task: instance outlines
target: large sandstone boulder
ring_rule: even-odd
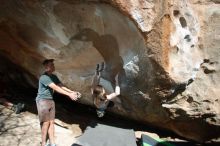
[[[107,64],[102,76],[102,83],[109,91],[113,90],[114,78],[119,72],[121,91],[121,96],[115,99],[116,106],[110,111],[119,115],[173,131],[184,137],[200,142],[217,141],[220,136],[220,108],[219,90],[220,74],[219,70],[220,40],[220,5],[218,0],[181,0],[161,0],[157,1],[147,0],[55,0],[0,0],[0,55],[5,57],[26,71],[24,78],[37,88],[37,82],[28,76],[28,72],[37,79],[42,72],[41,62],[46,58],[55,58],[56,73],[67,86],[75,90],[79,90],[83,95],[79,102],[85,104],[92,105],[92,99],[90,93],[90,85],[96,64],[103,61]],[[0,67],[1,72],[7,72],[6,68]]]

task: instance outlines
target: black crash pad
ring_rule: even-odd
[[[77,138],[77,142],[71,146],[137,146],[136,141],[135,134],[133,129],[125,129],[111,126],[102,124],[100,123],[92,122],[86,129],[84,133],[79,137]]]

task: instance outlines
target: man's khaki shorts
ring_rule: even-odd
[[[36,101],[38,113],[39,118],[40,122],[48,122],[46,121],[54,120],[55,118],[55,104],[53,100],[41,99],[37,101]]]

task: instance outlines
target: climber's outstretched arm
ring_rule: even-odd
[[[111,93],[112,94],[107,95],[107,99],[110,100],[118,96],[119,94],[120,96],[120,89],[118,79],[118,73],[115,78],[116,85],[115,88],[115,92]]]

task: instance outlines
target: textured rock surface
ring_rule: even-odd
[[[184,0],[180,1],[176,0],[160,0],[156,1],[150,0],[83,0],[85,1],[78,0],[74,1],[68,0],[26,0],[22,1],[8,0],[6,1],[0,0],[0,54],[8,59],[32,75],[36,78],[42,73],[41,62],[44,58],[54,58],[58,75],[65,84],[74,89],[78,90],[84,94],[80,102],[91,105],[92,101],[90,94],[90,85],[96,64],[105,61],[106,67],[102,75],[104,85],[111,91],[115,75],[119,73],[122,92],[122,96],[115,100],[116,105],[112,112],[119,114],[123,116],[164,128],[172,130],[180,135],[200,142],[217,140],[220,136],[219,83],[220,26],[220,5],[218,0]],[[25,76],[32,85],[36,85],[35,81]],[[4,67],[4,61],[2,61],[1,72],[7,72]]]

